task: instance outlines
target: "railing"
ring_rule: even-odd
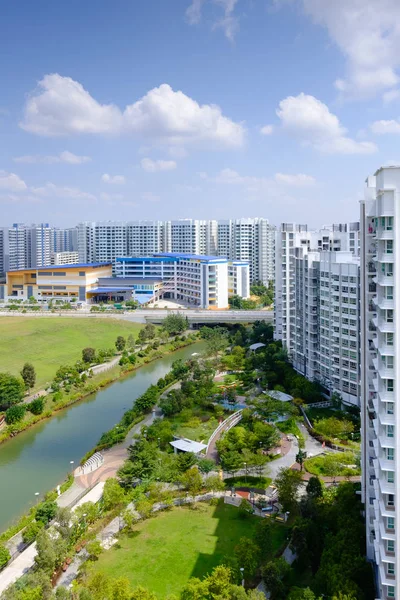
[[[242,418],[242,409],[239,410],[231,415],[220,424],[214,431],[210,437],[206,449],[206,453],[208,453],[210,445],[214,440],[217,435],[222,431],[228,431],[238,423]]]

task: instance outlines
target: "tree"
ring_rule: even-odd
[[[42,413],[44,409],[44,400],[42,397],[38,397],[28,404],[27,407],[30,412],[35,415],[38,415]]]
[[[303,464],[307,456],[307,453],[301,449],[300,448],[298,452],[296,455],[296,461],[300,466],[302,472],[303,469]]]
[[[247,580],[251,579],[255,574],[259,565],[260,555],[260,548],[249,538],[243,537],[239,539],[239,544],[235,546],[234,553],[235,557],[240,568],[243,568],[243,578]]]
[[[144,588],[139,586],[139,587],[135,589],[130,597],[130,600],[157,600],[157,596],[153,593],[149,591]]]
[[[23,531],[22,535],[24,543],[29,544],[33,542],[36,538],[40,530],[44,528],[44,526],[43,522],[39,521],[34,521],[30,523],[29,523]]]
[[[145,519],[149,518],[152,512],[153,506],[153,505],[150,501],[146,499],[143,499],[137,502],[135,507],[143,519]]]
[[[211,476],[207,478],[205,482],[205,486],[207,490],[213,492],[211,493],[222,491],[225,489],[225,485],[223,480],[217,475],[211,475]]]
[[[95,362],[96,358],[96,352],[94,348],[90,347],[87,347],[82,350],[82,359],[84,363],[88,363],[89,364]]]
[[[128,338],[127,339],[127,346],[129,350],[133,351],[135,348],[135,336],[134,338],[133,334],[129,334]]]
[[[187,489],[193,497],[197,495],[200,491],[203,485],[201,476],[197,467],[193,466],[184,473],[181,476],[180,480],[185,489]]]
[[[141,346],[146,342],[148,338],[147,339],[147,334],[145,329],[141,329],[139,332],[138,336],[138,340]]]
[[[25,385],[23,380],[12,375],[8,373],[0,373],[0,406],[5,407],[9,407],[20,402],[23,397],[25,389]]]
[[[3,545],[0,545],[0,569],[6,565],[10,559],[11,557],[9,550]]]
[[[93,540],[87,544],[86,548],[89,555],[89,559],[92,560],[97,560],[101,554],[103,550],[100,540],[95,539]]]
[[[26,410],[26,406],[24,405],[14,405],[9,408],[8,408],[5,414],[5,419],[7,424],[12,424],[16,423],[20,421],[24,418]]]
[[[125,493],[124,491],[115,478],[110,478],[106,480],[103,492],[103,503],[106,510],[123,504],[125,499]]]
[[[206,341],[207,350],[209,354],[215,357],[223,350],[228,346],[229,342],[226,328],[216,327],[212,328],[208,327],[202,327],[200,331],[201,335]]]
[[[55,516],[57,512],[57,503],[54,501],[46,501],[39,505],[36,511],[36,521],[41,521],[45,525],[51,521]]]
[[[184,332],[189,327],[187,318],[180,313],[174,313],[167,316],[162,322],[163,328],[167,331],[170,336],[179,334]]]
[[[198,462],[198,467],[201,473],[205,475],[207,475],[212,471],[213,471],[216,466],[214,460],[205,458],[201,458]]]
[[[47,531],[43,529],[38,533],[36,540],[36,547],[37,553],[35,557],[35,562],[37,567],[50,575],[55,569],[57,561],[57,555],[55,549],[54,544],[49,535]]]
[[[97,518],[99,513],[99,509],[97,505],[93,502],[87,501],[75,509],[73,517],[75,522],[79,524],[83,522],[87,524],[91,524],[95,522]],[[85,517],[82,515],[86,515]]]
[[[290,570],[290,566],[288,564],[282,557],[276,560],[268,562],[262,569],[262,575],[264,583],[267,589],[271,594],[272,598],[275,600],[286,600],[286,587],[284,583],[284,579]]]
[[[126,341],[124,337],[122,336],[118,336],[115,342],[115,345],[118,352],[122,352],[125,348],[126,344]]]
[[[156,334],[156,329],[154,324],[150,323],[146,323],[144,330],[146,334],[146,339],[148,340],[153,340]]]
[[[282,506],[284,511],[296,511],[297,507],[297,493],[302,481],[302,474],[298,471],[287,468],[281,468],[275,480],[275,485],[278,491],[279,502]]]
[[[245,499],[243,498],[239,506],[238,513],[239,518],[244,519],[253,514],[253,509],[249,502]]]
[[[34,387],[36,380],[36,374],[35,369],[31,363],[25,363],[20,373],[25,385],[26,389],[30,389]]]
[[[272,537],[272,523],[270,519],[265,518],[258,521],[256,526],[254,540],[261,552],[262,558],[264,559],[271,555],[273,550]]]
[[[288,597],[288,600],[317,600],[315,595],[309,587],[305,588],[306,589],[302,588],[295,587],[291,589],[291,590]],[[318,599],[322,600],[322,598]]]
[[[307,484],[306,489],[307,494],[309,498],[314,499],[322,497],[323,493],[323,487],[321,482],[319,478],[315,476],[314,476],[312,477],[311,477]]]

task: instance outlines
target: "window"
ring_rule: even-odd
[[[393,300],[393,286],[386,286],[384,289],[384,295],[385,299],[392,300]]]
[[[387,552],[394,552],[395,550],[395,544],[394,540],[386,540],[386,548]]]
[[[393,586],[388,586],[387,591],[388,589],[388,598],[395,598],[395,587]]]
[[[392,507],[394,506],[394,494],[388,494],[387,499],[387,506]]]
[[[394,517],[387,517],[387,529],[390,530],[394,530],[395,526],[395,521]]]
[[[394,479],[395,475],[394,471],[387,471],[386,474],[387,482],[390,483],[394,483]]]
[[[393,240],[386,240],[385,245],[385,252],[388,254],[393,254]]]
[[[36,273],[32,273],[31,275],[31,279],[32,278],[36,279]]]
[[[394,414],[394,404],[393,402],[390,402],[386,403],[386,410],[387,414],[392,415]]]
[[[40,276],[45,276],[43,277],[52,276],[52,272],[46,271],[39,271],[38,274]]]
[[[386,382],[386,391],[391,392],[395,391],[394,390],[394,380],[392,379],[387,379]]]
[[[386,459],[392,461],[394,460],[394,448],[385,448]]]
[[[389,323],[393,323],[394,319],[394,311],[391,309],[389,309],[385,311],[386,313],[386,322]]]
[[[79,271],[79,276],[85,276],[85,271]]]
[[[66,276],[66,272],[53,272],[53,276]]]
[[[387,437],[389,438],[393,438],[394,436],[394,426],[392,425],[387,425],[386,428]]]
[[[386,344],[389,346],[393,346],[394,344],[394,333],[386,333]]]
[[[394,357],[392,356],[384,356],[386,355],[382,356],[382,362],[385,368],[389,369],[393,369],[394,367]]]

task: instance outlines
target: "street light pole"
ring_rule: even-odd
[[[245,482],[247,485],[247,464],[248,463],[244,462],[245,472]]]
[[[242,580],[241,584],[243,588],[245,587],[244,572],[244,568],[242,567],[240,568]]]
[[[71,473],[72,475],[74,471],[73,464],[74,466],[74,461],[72,460],[70,461],[71,469]]]

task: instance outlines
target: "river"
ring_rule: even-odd
[[[109,429],[120,420],[123,414],[146,389],[169,371],[173,361],[179,358],[185,359],[204,348],[204,342],[198,342],[140,368],[129,375],[113,383],[106,388],[57,413],[52,417],[23,432],[0,446],[0,532],[4,530],[48,491],[56,487],[66,476],[69,470],[78,466],[81,459],[97,442],[103,432]],[[72,467],[69,461],[74,461]]]

